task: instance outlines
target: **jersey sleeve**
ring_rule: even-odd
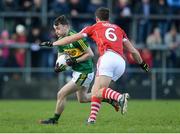
[[[91,36],[92,35],[93,27],[92,26],[88,26],[86,27],[79,32],[82,33],[84,37]]]
[[[124,30],[122,30],[123,36],[123,42],[127,41],[128,39],[128,38]]]
[[[87,39],[81,39],[79,40],[72,45],[74,45],[78,48],[83,52],[89,47],[89,45],[86,40]]]

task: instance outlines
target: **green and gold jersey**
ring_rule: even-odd
[[[83,55],[86,50],[89,46],[89,45],[86,41],[86,39],[82,38],[84,39],[81,39],[77,41],[70,44],[69,44],[62,46],[58,46],[58,52],[60,53],[64,53],[62,52],[68,53],[71,57],[76,58],[77,58]],[[92,58],[88,59],[88,60],[78,63],[72,67],[73,70],[78,72],[87,73],[92,73],[93,71],[93,65]],[[67,36],[69,36],[75,34],[76,32],[72,30],[69,30],[69,32]],[[60,38],[58,39],[63,39],[61,38]]]

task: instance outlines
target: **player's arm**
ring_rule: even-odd
[[[143,60],[140,55],[140,54],[136,48],[134,47],[130,41],[126,39],[127,40],[123,41],[123,45],[125,49],[125,50],[129,51],[132,55],[134,60],[141,66],[141,68],[147,72],[149,71],[149,67],[148,66]]]
[[[78,34],[74,34],[70,36],[65,37],[60,40],[58,40],[54,42],[49,41],[40,43],[40,46],[46,46],[51,47],[56,46],[60,46],[72,43],[81,39],[85,37],[84,36],[82,33],[76,33]]]
[[[69,44],[79,40],[85,37],[82,35],[84,34],[79,33],[69,36],[63,38],[63,39],[55,41],[54,43],[53,41],[53,46],[59,46]]]
[[[132,44],[129,40],[127,40],[123,42],[123,45],[125,49],[126,50],[131,53],[133,57],[136,62],[136,63],[141,64],[143,61],[138,51]]]
[[[84,54],[80,57],[76,59],[77,63],[78,63],[88,60],[88,59],[93,57],[94,55],[94,54],[89,46],[84,52]]]
[[[93,30],[93,27],[92,26],[88,26],[83,29],[78,33],[74,34],[70,36],[65,37],[60,40],[54,41],[56,42],[51,42],[49,41],[40,43],[40,46],[46,46],[51,47],[56,46],[60,46],[72,43],[79,40],[83,38],[91,35]]]

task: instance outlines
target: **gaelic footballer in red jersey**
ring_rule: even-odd
[[[92,88],[91,109],[90,115],[87,122],[88,124],[92,124],[95,123],[97,115],[101,106],[101,100],[105,98],[107,99],[111,99],[117,101],[121,109],[121,113],[123,114],[128,111],[127,110],[127,105],[129,94],[127,93],[122,94],[113,90],[113,89],[108,88],[111,81],[115,81],[120,78],[123,74],[125,70],[125,62],[123,58],[122,57],[123,53],[123,49],[125,49],[131,53],[135,61],[139,64],[141,68],[145,70],[146,72],[149,71],[148,65],[143,61],[139,53],[134,47],[128,39],[125,33],[121,28],[116,25],[109,22],[109,9],[107,8],[101,7],[96,10],[95,14],[97,23],[91,26],[87,27],[80,32],[71,36],[69,36],[55,42],[44,42],[39,45],[42,45],[49,46],[49,47],[61,45],[65,45],[71,43],[87,36],[93,39],[96,43],[97,44],[100,55],[97,65],[97,70],[96,74],[95,81]]]

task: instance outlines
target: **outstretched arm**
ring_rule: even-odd
[[[84,38],[83,34],[82,33],[79,33],[69,36],[63,38],[63,39],[55,41],[55,42],[48,41],[40,43],[39,45],[42,46],[52,47],[55,46],[60,46],[72,43],[81,39]]]
[[[84,34],[79,33],[69,36],[63,38],[63,39],[55,41],[54,43],[53,41],[53,46],[59,46],[69,44],[79,40],[85,37],[82,35]]]
[[[136,62],[136,63],[141,64],[143,61],[138,51],[137,50],[132,44],[129,40],[124,41],[123,43],[125,50],[126,50],[131,53],[133,57]]]
[[[136,48],[135,48],[129,40],[127,40],[123,42],[124,48],[131,53],[133,57],[137,64],[138,63],[139,64],[141,68],[147,72],[149,71],[149,67],[148,64],[147,64],[144,62]]]

